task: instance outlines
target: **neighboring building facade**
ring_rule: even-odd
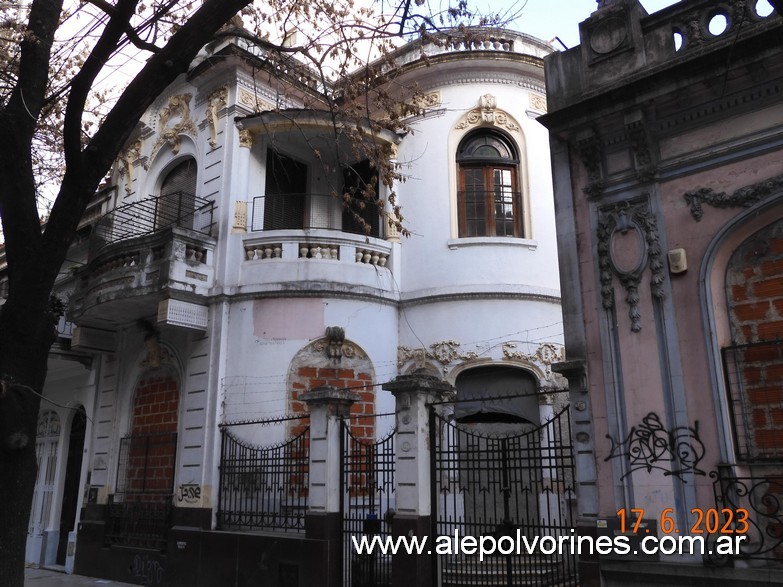
[[[546,60],[549,114],[541,119],[550,130],[568,361],[554,367],[569,378],[576,441],[579,524],[583,533],[616,531],[624,513],[629,532],[640,508],[652,525],[640,527],[639,536],[711,535],[707,556],[660,556],[660,562],[646,563],[656,557],[583,557],[580,576],[584,585],[711,584],[780,584],[783,553],[783,463],[781,354],[783,281],[781,263],[783,215],[783,16],[765,2],[716,2],[685,0],[649,16],[637,0],[604,1],[580,27],[582,44]],[[719,555],[713,541],[718,534],[745,530],[746,540],[737,556]]]
[[[371,441],[394,428],[395,399],[380,386],[407,372],[428,373],[455,385],[457,398],[474,400],[454,409],[456,418],[474,424],[503,422],[529,426],[547,422],[562,405],[565,380],[549,368],[562,357],[562,323],[547,133],[534,119],[546,111],[542,59],[552,49],[540,40],[502,30],[484,38],[457,33],[442,45],[413,43],[397,50],[396,92],[414,102],[419,112],[405,120],[407,132],[370,131],[352,122],[335,128],[319,83],[297,67],[287,68],[234,37],[208,47],[191,70],[154,103],[121,155],[110,183],[94,198],[58,290],[75,327],[51,362],[63,368],[50,370],[41,415],[40,455],[55,455],[36,491],[45,504],[32,513],[28,560],[42,564],[73,564],[54,552],[75,553],[78,573],[142,583],[197,580],[188,545],[203,540],[202,563],[215,571],[238,550],[235,530],[264,528],[242,516],[254,507],[220,502],[220,482],[231,464],[223,451],[227,429],[237,447],[271,446],[297,437],[306,405],[300,394],[327,385],[360,393],[351,411],[353,436]],[[372,156],[392,158],[407,181],[392,186],[410,236],[401,238],[388,200],[392,190],[374,177]],[[363,186],[377,191],[383,210],[343,196]],[[65,502],[63,489],[74,478],[78,507]],[[349,140],[352,133],[369,135],[361,149]],[[74,465],[69,458],[79,445],[85,459]],[[296,523],[280,522],[279,529],[296,534]],[[290,549],[303,554],[313,545],[303,541]],[[256,557],[249,554],[246,563],[258,572]],[[517,400],[487,399],[517,393]],[[297,520],[296,504],[285,514]]]

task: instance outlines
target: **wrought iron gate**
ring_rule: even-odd
[[[352,539],[359,541],[363,539],[372,540],[375,535],[384,538],[391,535],[391,516],[394,511],[394,475],[395,469],[394,432],[378,442],[355,437],[351,432],[348,422],[344,420],[341,438],[341,467],[340,484],[342,525],[341,530],[342,555],[341,568],[344,587],[391,587],[391,558],[380,554],[377,548],[373,555],[357,555]]]
[[[570,435],[570,420],[568,406],[542,426],[522,432],[519,425],[462,424],[449,420],[431,407],[430,427],[432,454],[432,540],[445,546],[438,553],[433,584],[442,587],[489,585],[569,586],[578,585],[576,559],[570,552],[547,554],[550,545],[561,536],[570,536],[573,525],[572,507],[575,503],[574,480],[574,459]],[[487,556],[457,552],[456,544],[465,537],[492,537],[500,552]],[[537,538],[533,552],[526,552]],[[452,537],[447,548],[445,536]],[[547,548],[541,549],[544,536]],[[487,538],[486,545],[491,547],[492,541]]]

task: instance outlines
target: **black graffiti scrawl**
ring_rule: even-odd
[[[627,437],[621,442],[607,435],[612,444],[611,452],[605,461],[615,458],[628,458],[630,470],[624,474],[623,478],[638,470],[645,469],[648,473],[655,469],[664,471],[665,475],[674,475],[681,479],[686,474],[703,475],[707,474],[697,466],[705,454],[705,447],[699,437],[697,420],[693,427],[682,426],[667,430],[656,413],[651,412],[637,425],[632,427]]]

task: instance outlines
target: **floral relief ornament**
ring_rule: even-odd
[[[466,352],[461,350],[460,343],[454,340],[445,340],[430,344],[429,349],[421,348],[412,348],[404,346],[398,347],[398,365],[401,366],[406,362],[410,360],[415,360],[418,366],[423,366],[425,359],[430,359],[436,361],[442,365],[447,365],[456,361],[461,360],[466,361],[478,359],[477,353],[470,351]]]
[[[561,346],[550,343],[543,343],[532,353],[527,353],[517,349],[517,343],[509,342],[505,342],[502,347],[504,356],[511,359],[515,359],[527,361],[542,367],[547,380],[551,379],[552,374],[551,365],[564,359],[564,350]]]

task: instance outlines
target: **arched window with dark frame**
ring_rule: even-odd
[[[458,168],[458,205],[459,237],[501,236],[510,237],[524,237],[521,193],[519,189],[518,169],[519,161],[516,149],[512,141],[501,133],[483,129],[467,135],[459,145],[456,157]]]
[[[187,228],[193,228],[193,219],[195,208],[195,195],[197,184],[197,168],[196,161],[189,157],[172,168],[163,179],[156,205],[155,216],[155,230],[161,229],[172,225]]]

